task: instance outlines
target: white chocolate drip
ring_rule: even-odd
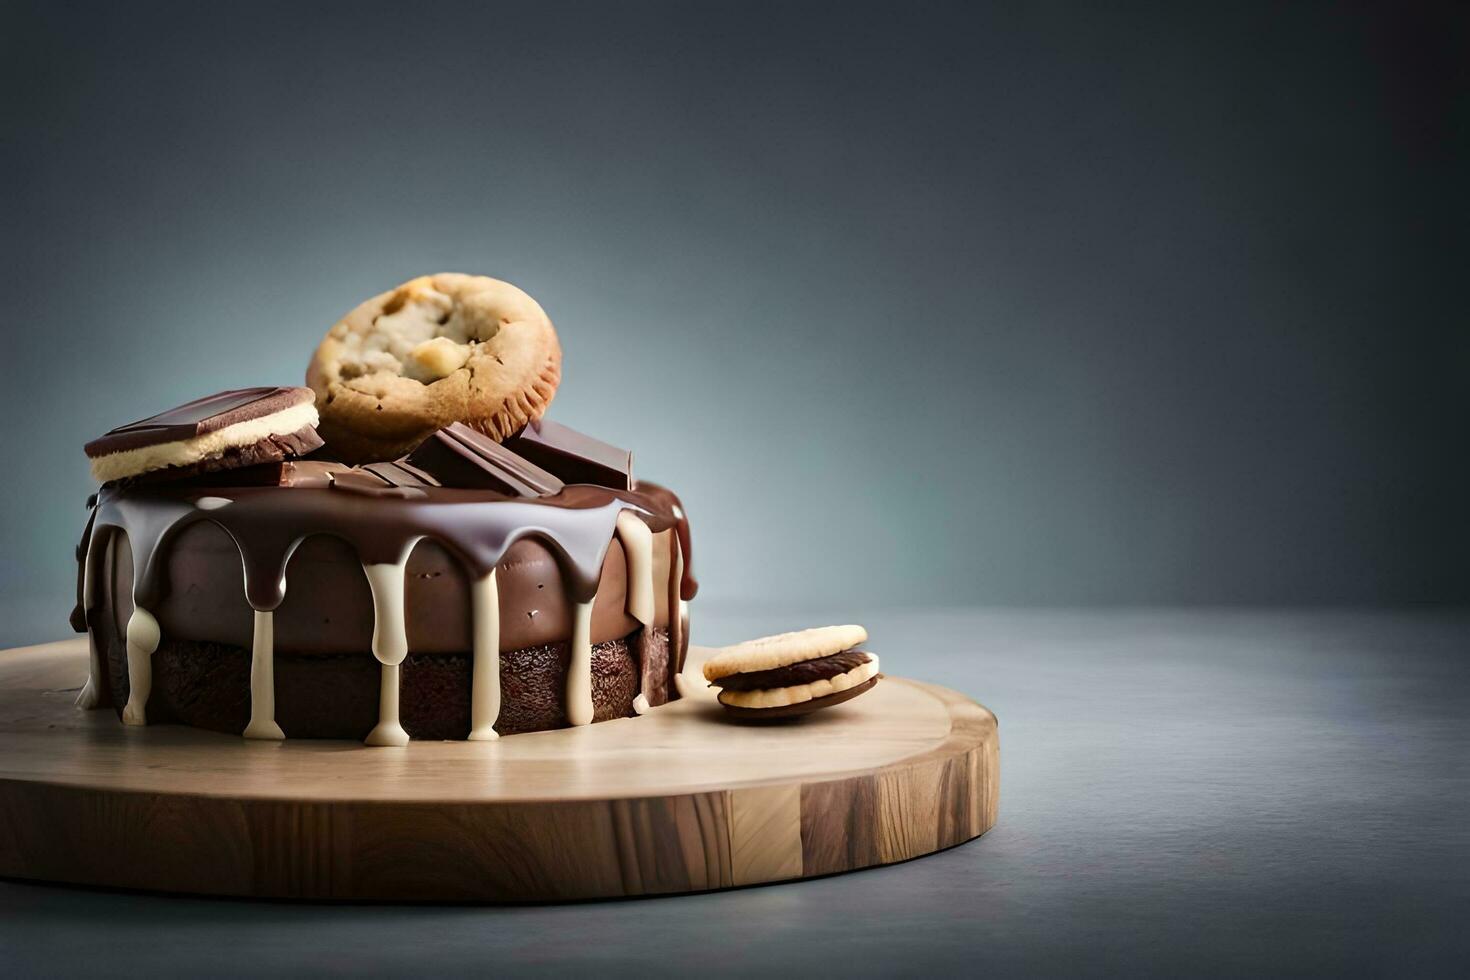
[[[153,615],[136,604],[126,628],[126,652],[129,681],[129,697],[123,712],[123,724],[139,726],[146,724],[145,706],[152,689],[151,656],[159,644],[161,637],[159,625]]]
[[[571,653],[567,676],[566,699],[566,713],[572,726],[588,725],[593,721],[594,711],[591,684],[591,644],[590,640],[592,601],[577,603],[575,612],[571,642]]]
[[[364,740],[366,744],[375,746],[406,745],[409,739],[400,722],[399,706],[400,667],[407,654],[407,642],[404,618],[404,591],[407,554],[397,564],[374,563],[362,565],[372,592],[375,614],[372,642],[372,652],[381,665],[379,722]]]
[[[468,736],[469,740],[493,740],[499,737],[493,726],[498,719],[501,699],[499,668],[499,607],[496,574],[492,568],[490,574],[474,581],[471,585],[473,662],[471,686],[471,730]]]
[[[647,628],[653,624],[655,610],[653,556],[653,534],[647,524],[630,511],[625,510],[619,514],[616,523],[616,531],[624,549],[627,569],[627,613]]]
[[[88,677],[75,702],[76,707],[87,710],[102,708],[101,695],[102,659],[95,632],[89,625],[88,631],[89,669]],[[83,569],[82,608],[84,614],[93,607],[95,579],[93,572],[93,551],[98,535],[89,534]]]
[[[273,669],[274,650],[273,635],[273,612],[256,610],[254,614],[254,629],[250,680],[251,700],[251,716],[242,736],[248,739],[283,740],[285,736],[275,719],[275,707]]]
[[[364,744],[371,746],[402,746],[408,743],[409,737],[399,721],[399,700],[401,673],[401,666],[384,664],[381,668],[379,722],[364,740]]]
[[[668,626],[669,644],[668,661],[677,670],[681,665],[681,655],[687,646],[687,638],[684,634],[684,625],[687,621],[687,603],[681,596],[684,562],[682,543],[676,533],[672,537],[672,559],[670,563],[670,579],[668,584],[669,606],[669,622]]]

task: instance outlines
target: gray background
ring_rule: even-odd
[[[687,898],[539,908],[313,906],[197,900],[0,883],[0,971],[10,975],[204,975],[565,973],[1122,975],[1451,974],[1467,961],[1470,627],[1464,612],[974,611],[974,605],[1395,604],[1470,600],[1463,444],[1467,342],[1462,306],[1467,37],[1464,7],[1389,5],[820,5],[20,5],[5,3],[0,28],[0,259],[8,380],[0,389],[9,449],[26,458],[0,491],[0,642],[61,636],[88,482],[80,444],[108,427],[222,386],[298,381],[319,334],[358,300],[418,273],[449,268],[499,275],[537,295],[557,322],[568,357],[554,416],[637,450],[641,472],[675,484],[692,511],[704,589],[695,607],[696,639],[711,644],[833,619],[862,619],[892,670],[957,688],[997,710],[1005,749],[1001,821],[983,840],[907,865],[818,881]]]
[[[635,449],[641,472],[679,488],[694,519],[705,602],[755,609],[794,600],[872,605],[1444,602],[1470,599],[1461,461],[1467,343],[1456,273],[1466,264],[1450,170],[1464,145],[1464,8],[1249,4],[1091,9],[1094,5],[679,5],[61,4],[6,4],[0,26],[6,215],[0,226],[9,376],[0,403],[26,467],[7,482],[0,505],[0,588],[14,623],[55,616],[34,640],[62,633],[89,481],[80,444],[109,427],[224,386],[298,382],[319,335],[358,300],[423,271],[460,270],[499,275],[538,296],[559,327],[567,360],[553,416]]]

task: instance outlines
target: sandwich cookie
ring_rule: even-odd
[[[718,701],[734,717],[749,720],[775,719],[804,715],[851,699],[874,687],[879,677],[879,657],[857,648],[867,641],[867,631],[857,624],[816,628],[755,639],[726,648],[704,664],[704,677],[720,690]]]
[[[94,478],[101,484],[153,474],[161,478],[192,476],[286,460],[312,452],[324,444],[316,430],[318,419],[313,390],[302,387],[258,387],[220,392],[112,430],[84,446]]]

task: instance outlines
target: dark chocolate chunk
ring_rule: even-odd
[[[632,454],[556,422],[543,419],[531,423],[504,443],[505,447],[557,476],[566,483],[583,483],[623,490],[632,490],[638,488],[632,473]]]
[[[405,459],[409,466],[427,473],[445,487],[493,490],[510,496],[537,497],[560,493],[564,483],[556,476],[467,426],[457,422],[430,436]]]
[[[871,660],[870,653],[858,650],[850,650],[767,670],[733,674],[714,680],[713,684],[725,690],[738,691],[764,690],[812,683],[844,674]]]
[[[370,472],[394,486],[412,487],[432,486],[436,487],[442,485],[436,478],[427,472],[414,466],[405,459],[396,461],[366,464],[360,468]]]
[[[325,461],[296,459],[280,461],[213,475],[209,478],[214,485],[257,486],[276,486],[324,489],[330,486],[332,474],[349,468],[343,464]]]
[[[117,452],[186,439],[222,429],[230,425],[266,416],[314,400],[314,393],[307,387],[257,387],[222,392],[192,401],[158,414],[114,429],[85,445],[86,456],[94,458]]]
[[[795,704],[766,708],[751,708],[722,704],[728,717],[742,721],[751,722],[768,722],[794,719],[852,699],[874,687],[881,676],[880,674],[859,685],[836,693]]]
[[[128,480],[129,485],[145,486],[160,483],[206,487],[252,487],[275,486],[325,489],[330,486],[332,473],[350,470],[346,464],[314,459],[279,459],[271,461],[209,472],[198,472],[196,467],[186,468],[173,468],[146,473]]]
[[[333,472],[331,476],[331,489],[355,493],[362,495],[403,499],[423,497],[425,492],[417,486],[405,486],[367,468],[352,468],[341,471]]]
[[[106,486],[145,486],[162,483],[208,486],[249,486],[257,484],[236,482],[234,473],[257,469],[309,454],[322,445],[322,440],[314,428],[306,426],[294,433],[268,436],[253,444],[227,448],[222,454],[209,457],[187,466],[163,468],[109,482]]]

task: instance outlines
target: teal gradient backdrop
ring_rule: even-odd
[[[538,297],[559,327],[567,359],[552,417],[635,449],[639,472],[679,488],[690,509],[707,602],[848,604],[1391,603],[1469,599],[1461,451],[1466,343],[1454,272],[1465,264],[1449,180],[1463,146],[1463,12],[1248,4],[1103,12],[1086,5],[586,5],[157,4],[6,4],[1,25],[6,216],[0,223],[9,378],[0,390],[10,450],[23,457],[0,502],[0,587],[7,603],[53,604],[62,634],[89,482],[80,444],[113,425],[222,387],[298,382],[319,335],[358,300],[418,273],[453,269],[505,277]]]

